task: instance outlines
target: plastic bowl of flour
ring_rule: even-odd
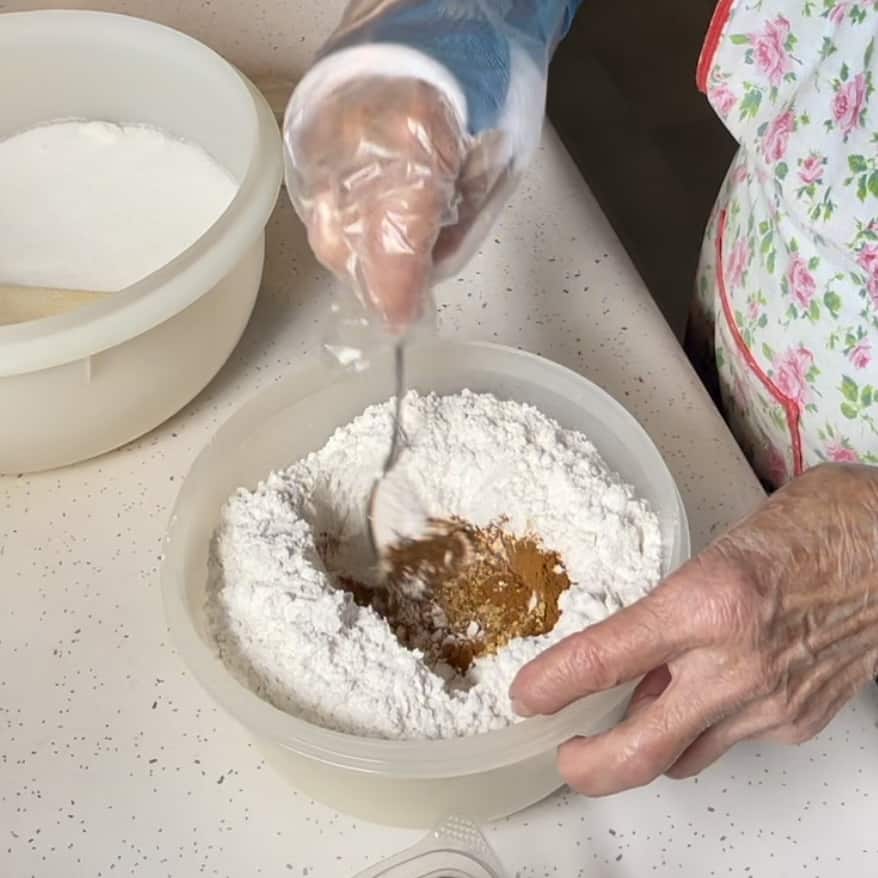
[[[514,813],[547,796],[562,784],[555,766],[556,747],[565,740],[608,727],[619,719],[633,687],[625,686],[587,698],[553,717],[530,719],[501,730],[461,738],[393,741],[347,735],[315,726],[273,707],[239,682],[225,666],[208,631],[206,612],[209,546],[225,500],[240,487],[253,488],[273,470],[281,469],[323,446],[332,433],[371,405],[384,401],[392,384],[390,357],[376,359],[373,368],[358,374],[327,370],[321,363],[304,369],[256,396],[223,426],[195,462],[182,487],[170,521],[162,573],[162,586],[171,635],[186,665],[211,696],[252,733],[269,762],[305,793],[353,815],[396,825],[429,826],[448,813],[482,822]],[[421,393],[454,394],[466,389],[533,405],[565,428],[584,432],[608,464],[648,502],[660,520],[663,547],[662,572],[668,575],[689,557],[690,543],[686,514],[675,482],[656,447],[636,420],[614,399],[582,376],[536,355],[487,344],[444,341],[412,348],[407,359],[408,384]]]
[[[264,98],[235,68],[202,44],[174,30],[131,17],[81,11],[42,11],[0,15],[0,141],[40,125],[71,119],[151,126],[203,149],[228,173],[237,188],[226,210],[198,238],[167,263],[103,301],[64,314],[0,328],[0,473],[35,471],[72,463],[106,452],[146,432],[174,414],[202,390],[229,356],[250,317],[262,276],[265,226],[275,203],[282,176],[281,142],[275,119]]]

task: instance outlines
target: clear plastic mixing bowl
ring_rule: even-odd
[[[169,525],[162,576],[166,610],[172,636],[185,663],[211,696],[252,733],[269,761],[308,795],[349,813],[379,822],[411,826],[428,826],[450,813],[482,822],[511,814],[547,796],[562,784],[554,765],[558,744],[578,734],[592,734],[618,721],[632,686],[590,696],[554,717],[531,719],[499,731],[442,741],[391,741],[362,738],[330,731],[296,718],[268,704],[236,680],[220,660],[207,632],[205,614],[208,549],[223,503],[238,486],[254,487],[273,469],[280,469],[322,446],[333,432],[371,405],[386,400],[392,385],[390,356],[377,358],[372,369],[356,374],[331,371],[321,365],[308,367],[256,396],[231,418],[198,457],[183,485]],[[690,546],[686,514],[674,480],[648,435],[621,405],[584,377],[542,358],[516,350],[487,344],[444,341],[415,348],[407,356],[408,384],[416,390],[447,395],[466,388],[533,405],[565,427],[585,432],[606,460],[649,503],[660,518],[664,542],[664,573],[669,573],[688,558]]]

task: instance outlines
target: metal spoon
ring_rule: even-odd
[[[400,539],[413,537],[423,532],[427,523],[427,518],[418,501],[416,494],[403,469],[396,466],[405,443],[405,433],[402,422],[403,400],[405,393],[404,346],[400,341],[394,350],[395,384],[395,407],[390,451],[385,461],[381,476],[376,480],[369,497],[367,512],[368,534],[373,553],[377,559],[382,558],[385,550]]]

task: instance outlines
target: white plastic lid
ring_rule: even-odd
[[[355,878],[506,878],[503,869],[484,837],[476,826],[467,820],[459,818],[448,818],[418,844],[396,856],[358,874]]]

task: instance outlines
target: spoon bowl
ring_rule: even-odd
[[[418,539],[428,531],[430,520],[407,474],[404,464],[395,465],[377,480],[370,495],[368,510],[369,537],[376,559],[384,558],[388,549],[401,542]]]

